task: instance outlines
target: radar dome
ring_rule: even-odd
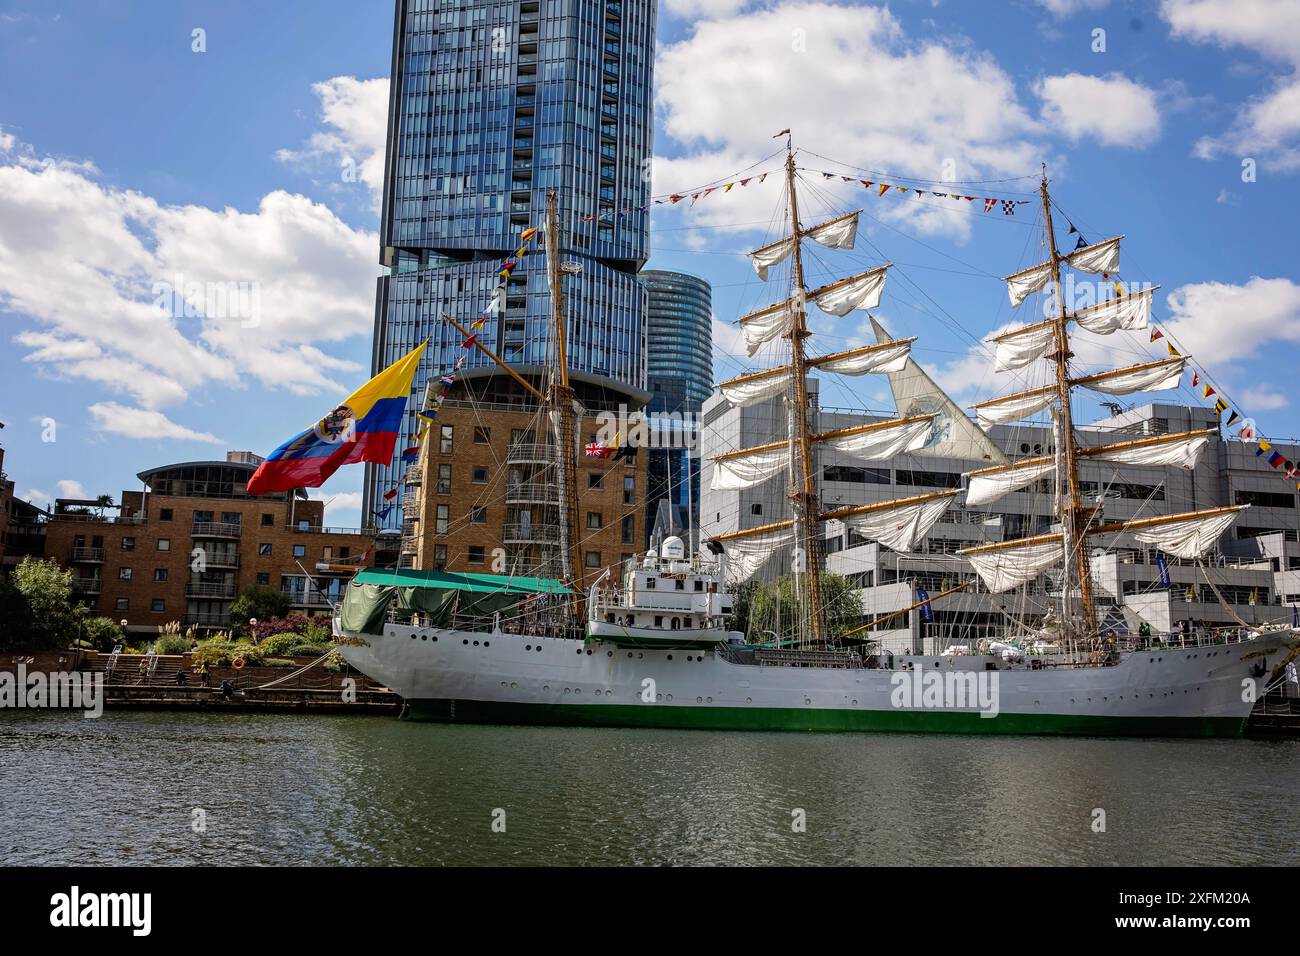
[[[684,558],[685,554],[685,548],[683,540],[679,537],[675,536],[670,536],[663,541],[660,551],[660,555],[663,559],[670,560],[680,560]]]

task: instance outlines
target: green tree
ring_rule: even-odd
[[[27,648],[32,636],[32,620],[31,611],[25,596],[10,579],[0,577],[0,649],[15,650]]]
[[[751,581],[732,588],[734,614],[733,627],[745,633],[750,640],[759,643],[772,640],[772,634],[763,632],[775,632],[783,641],[794,638],[801,605],[792,575],[786,575],[776,581],[768,582]],[[823,574],[821,579],[829,636],[838,637],[862,624],[863,610],[859,590],[841,575]]]
[[[31,622],[26,641],[27,649],[36,650],[57,649],[65,646],[75,637],[76,623],[72,599],[73,572],[52,560],[37,560],[25,556],[13,573],[13,585],[26,601]]]
[[[254,618],[263,621],[286,616],[292,607],[292,601],[290,595],[278,590],[262,586],[252,586],[244,589],[231,605],[231,622],[241,629],[246,629],[249,620]]]

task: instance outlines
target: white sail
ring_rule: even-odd
[[[981,475],[975,474],[970,477],[966,499],[966,507],[972,507],[987,504],[997,500],[1012,492],[1026,487],[1044,476],[1054,473],[1056,465],[1053,458],[1036,459],[1027,464]]]
[[[739,320],[741,331],[746,344],[748,356],[753,357],[762,345],[769,341],[789,334],[793,327],[794,311],[790,299],[745,316]]]
[[[823,312],[841,317],[854,310],[869,310],[878,307],[882,297],[889,266],[882,266],[861,274],[828,285],[810,292],[809,296]]]
[[[727,575],[730,580],[744,581],[754,576],[774,553],[794,543],[794,530],[792,525],[786,528],[755,535],[725,540],[722,542],[727,558]]]
[[[1000,593],[1034,578],[1039,574],[1059,563],[1063,557],[1062,535],[1053,535],[1046,538],[1036,538],[1024,545],[1003,547],[981,553],[977,550],[959,552],[968,559],[990,592]]]
[[[1203,432],[1179,440],[1145,444],[1138,444],[1097,451],[1088,448],[1082,453],[1094,460],[1141,466],[1178,466],[1188,469],[1194,468],[1209,442],[1209,435]]]
[[[791,239],[787,238],[757,249],[750,253],[756,273],[763,281],[767,281],[769,269],[783,261],[793,251],[793,243]]]
[[[1031,294],[1044,288],[1050,279],[1052,274],[1051,263],[1043,263],[1006,277],[1011,305],[1017,307]]]
[[[912,359],[908,358],[902,371],[887,373],[897,410],[901,417],[935,416],[934,431],[929,442],[923,447],[915,450],[914,454],[990,461],[994,463],[1006,463],[1006,457],[993,441],[964,413]],[[882,343],[895,341],[873,316],[871,322],[876,339]]]
[[[821,370],[839,374],[854,376],[875,372],[897,372],[906,367],[914,337],[886,345],[871,346],[842,353],[837,353],[809,361],[809,365]]]
[[[1240,507],[1206,516],[1195,516],[1140,528],[1129,531],[1138,541],[1154,545],[1161,551],[1185,559],[1192,559],[1211,549],[1237,518]]]
[[[1045,356],[1055,343],[1055,326],[1053,322],[1046,321],[997,336],[992,340],[996,345],[995,359],[997,371],[1002,372],[1021,368]]]
[[[784,469],[789,461],[789,446],[784,443],[775,443],[746,453],[714,457],[711,484],[712,490],[740,490],[753,487],[769,479]]]
[[[1142,391],[1170,389],[1178,387],[1187,361],[1185,356],[1126,369],[1085,377],[1074,382],[1093,391],[1117,395],[1126,395]]]
[[[911,552],[953,501],[953,494],[945,494],[922,501],[855,515],[845,515],[839,518],[848,528],[867,539],[876,541],[896,551]]]
[[[918,420],[905,420],[890,424],[886,427],[868,426],[844,430],[844,434],[814,437],[817,443],[864,460],[885,459],[923,447],[931,438],[934,426],[933,417],[923,417]]]
[[[802,233],[802,237],[810,239],[830,248],[850,249],[854,247],[860,209],[827,221]]]
[[[783,371],[721,383],[719,387],[721,394],[733,405],[739,407],[751,406],[787,390],[792,377],[787,369]]]
[[[1139,292],[1119,296],[1078,311],[1069,317],[1085,329],[1096,334],[1111,334],[1120,330],[1133,331],[1144,330],[1149,327],[1154,293],[1161,287],[1156,286]]]
[[[1057,390],[1055,386],[1046,386],[1019,395],[993,400],[975,405],[978,422],[984,429],[996,424],[1018,421],[1031,415],[1050,404],[1056,398]]]
[[[1066,262],[1074,269],[1096,274],[1101,273],[1112,274],[1120,272],[1120,241],[1124,237],[1120,236],[1081,248],[1064,257]]]

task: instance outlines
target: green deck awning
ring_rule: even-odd
[[[429,571],[410,569],[390,569],[368,568],[360,572],[352,579],[358,583],[397,587],[418,587],[481,592],[493,592],[506,591],[517,594],[571,594],[572,590],[560,582],[553,579],[487,574]]]
[[[423,612],[434,626],[445,626],[455,610],[468,615],[489,615],[516,605],[524,598],[541,594],[571,595],[571,589],[552,579],[483,574],[423,571],[410,569],[384,569],[368,568],[359,572],[348,585],[340,611],[340,623],[344,630],[356,633],[380,634],[390,605],[402,611]]]

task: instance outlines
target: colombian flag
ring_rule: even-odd
[[[247,485],[248,494],[255,495],[284,491],[299,487],[320,487],[341,465],[359,462],[390,463],[418,363],[428,340],[366,383],[320,421],[280,446],[259,466]]]

